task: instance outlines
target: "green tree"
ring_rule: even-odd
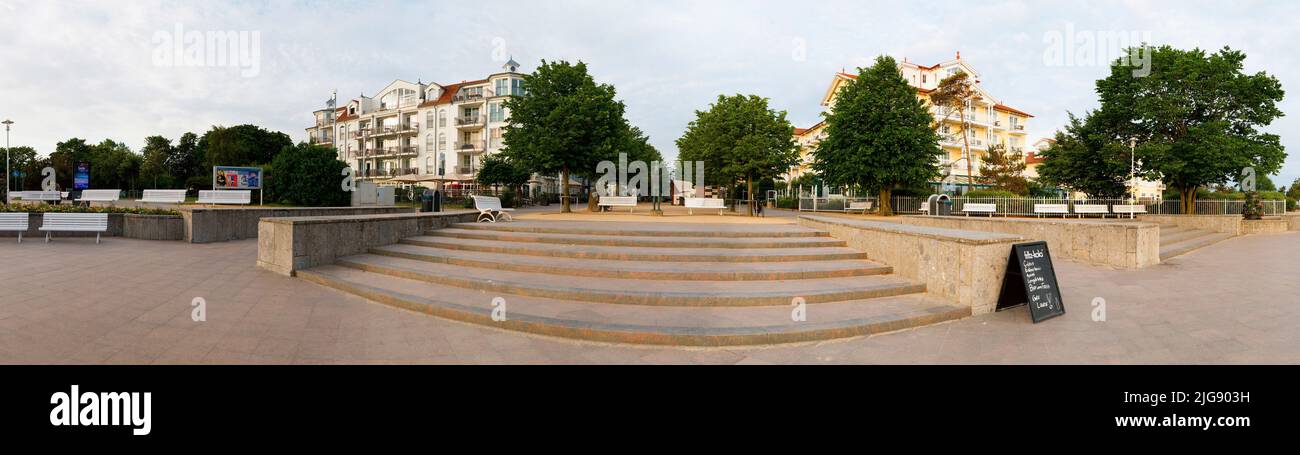
[[[1037,168],[1041,182],[1082,192],[1093,198],[1120,198],[1126,194],[1130,165],[1130,149],[1098,131],[1097,119],[1089,112],[1083,121],[1071,114],[1065,131],[1056,131],[1055,143],[1039,154],[1045,161]]]
[[[1024,155],[1018,151],[1014,152],[1008,152],[1004,144],[996,144],[989,147],[984,160],[981,165],[981,175],[996,188],[1008,191],[1023,196],[1029,193],[1029,180],[1023,176],[1027,165]]]
[[[77,162],[90,162],[91,147],[85,140],[78,138],[72,138],[65,141],[57,143],[55,150],[50,156],[50,165],[56,170],[56,183],[59,188],[68,189],[73,187],[74,169]]]
[[[41,168],[36,165],[42,161],[34,148],[27,146],[15,146],[8,151],[9,156],[11,173],[16,173],[20,177],[13,177],[13,186],[8,186],[11,176],[0,177],[0,184],[7,185],[3,187],[15,191],[21,191],[28,188],[37,188],[37,186],[28,186],[28,182],[35,181],[39,183],[40,172]],[[33,178],[34,173],[37,178]]]
[[[1293,199],[1300,200],[1300,179],[1296,179],[1290,186],[1286,192],[1286,196]]]
[[[155,135],[146,138],[144,146],[141,150],[143,160],[140,169],[140,176],[143,184],[155,189],[168,188],[173,188],[174,184],[173,178],[166,164],[174,152],[171,140],[164,137]]]
[[[1248,74],[1243,72],[1244,53],[1226,47],[1213,55],[1199,49],[1183,50],[1162,46],[1145,50],[1150,57],[1150,75],[1134,74],[1134,67],[1120,59],[1113,63],[1109,77],[1096,82],[1101,106],[1096,113],[1110,142],[1123,144],[1130,138],[1137,139],[1136,155],[1142,175],[1161,178],[1166,185],[1179,190],[1183,213],[1195,214],[1196,189],[1232,180],[1246,167],[1254,167],[1256,175],[1270,175],[1278,171],[1286,156],[1278,136],[1258,131],[1283,114],[1277,105],[1285,95],[1277,79],[1263,72]]]
[[[203,157],[198,147],[198,136],[190,131],[181,136],[165,163],[167,173],[171,175],[178,185],[184,185],[194,177],[210,178],[210,171],[204,171]]]
[[[270,131],[254,125],[240,125],[231,127],[214,126],[197,141],[196,151],[203,159],[204,166],[209,170],[213,166],[241,166],[271,163],[278,152],[294,145],[289,136],[281,132]]]
[[[502,186],[515,191],[521,186],[529,181],[531,173],[517,163],[500,154],[487,156],[483,161],[476,177],[477,182],[486,186]]]
[[[301,143],[295,146],[286,147],[276,155],[268,169],[266,183],[268,196],[273,200],[287,204],[318,207],[345,206],[350,203],[350,196],[342,187],[342,172],[346,164],[338,160],[336,150],[332,147]]]
[[[560,173],[563,196],[562,212],[571,212],[570,189],[570,175],[593,176],[597,162],[616,155],[620,146],[626,144],[624,104],[615,99],[615,88],[607,84],[597,84],[589,73],[585,63],[571,64],[565,61],[549,62],[544,60],[535,71],[522,77],[527,88],[524,94],[512,97],[505,103],[511,114],[511,122],[504,132],[502,153],[531,171],[546,174]]]
[[[871,67],[859,69],[859,76],[840,90],[834,110],[826,115],[826,136],[813,152],[814,157],[813,168],[826,184],[834,186],[853,186],[878,193],[880,214],[893,215],[890,199],[894,187],[920,187],[938,175],[937,164],[943,152],[939,145],[939,137],[932,125],[933,119],[923,102],[917,97],[915,89],[902,77],[893,58],[882,55]]]
[[[689,124],[685,133],[677,141],[680,158],[689,161],[704,161],[706,182],[728,186],[744,181],[750,207],[754,206],[754,183],[758,180],[774,177],[785,172],[799,162],[799,150],[793,136],[794,127],[786,118],[786,112],[769,109],[768,100],[758,95],[737,95],[731,96],[720,95],[707,111],[696,111],[696,119]]]

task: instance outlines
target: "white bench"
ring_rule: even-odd
[[[968,216],[972,213],[987,213],[991,218],[997,211],[995,203],[965,203],[961,211]]]
[[[629,207],[629,214],[633,211],[637,204],[637,197],[633,196],[606,196],[599,198],[598,205],[600,207]]]
[[[19,212],[15,213],[0,213],[0,231],[18,232],[18,243],[22,242],[22,235],[29,227],[29,214],[24,212]]]
[[[49,243],[51,232],[96,232],[96,244],[100,243],[100,235],[108,229],[108,213],[70,213],[48,212],[43,214],[43,220],[40,230],[46,232],[46,242]]]
[[[77,202],[81,203],[100,202],[114,203],[120,198],[120,190],[116,189],[94,190],[88,189],[86,190],[82,190],[81,194]]]
[[[514,209],[508,208],[503,208],[499,198],[491,196],[473,196],[475,207],[480,213],[477,219],[478,222],[490,222],[494,223],[501,219],[508,221],[512,221],[512,217],[508,214]]]
[[[33,201],[56,202],[60,201],[62,198],[61,193],[57,191],[26,191],[21,193],[21,198],[25,201]]]
[[[179,204],[184,202],[186,197],[186,190],[181,189],[179,190],[143,190],[142,198],[137,202],[146,203],[169,204]]]
[[[854,202],[849,202],[844,210],[846,213],[852,211],[861,211],[864,215],[873,208],[873,204],[871,201],[858,201]]]
[[[1034,204],[1033,212],[1041,218],[1043,214],[1058,214],[1064,216],[1068,215],[1070,212],[1068,204]]]
[[[719,215],[721,215],[726,208],[725,201],[719,198],[685,198],[685,205],[688,209],[688,214],[693,214],[693,208],[710,209],[719,209]]]
[[[1131,217],[1139,213],[1147,213],[1145,205],[1112,205],[1112,213],[1119,215],[1122,214],[1127,214]]]
[[[247,205],[251,203],[251,190],[201,190],[196,203],[213,205],[226,204]]]
[[[1109,213],[1108,206],[1104,204],[1075,204],[1074,209],[1075,212],[1081,219],[1084,215],[1095,214],[1101,215],[1103,219]]]

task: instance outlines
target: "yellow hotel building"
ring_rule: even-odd
[[[948,153],[939,161],[944,183],[967,184],[967,161],[964,157],[962,134],[967,134],[970,151],[971,174],[978,185],[982,160],[991,145],[1004,144],[1009,152],[1019,151],[1026,156],[1027,121],[1032,115],[1007,105],[984,90],[979,82],[979,73],[957,54],[955,59],[930,66],[923,66],[904,60],[899,66],[900,73],[917,91],[918,97],[927,103],[940,133],[942,147]],[[960,112],[928,105],[929,95],[935,90],[941,80],[958,72],[966,72],[974,83],[975,99],[966,108],[967,129],[962,127]],[[812,153],[824,132],[824,121],[807,128],[796,128],[795,137],[801,148],[802,162],[787,174],[787,181],[811,171]],[[826,109],[833,109],[837,93],[847,82],[856,79],[857,75],[840,72],[835,75],[821,102]]]

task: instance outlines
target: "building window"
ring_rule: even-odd
[[[435,119],[435,114],[433,110],[426,112],[425,125],[427,129],[433,127]]]
[[[525,94],[524,80],[520,79],[511,79],[511,94],[514,96],[519,96]]]
[[[446,137],[445,133],[438,133],[438,139],[437,150],[444,150],[447,148],[446,141]]]
[[[504,107],[502,103],[491,103],[489,106],[489,120],[493,122],[501,122],[505,120]]]
[[[441,108],[438,112],[438,127],[446,127],[446,110]]]
[[[509,95],[509,79],[504,78],[495,80],[495,95],[500,96],[505,95]]]
[[[426,139],[425,146],[426,151],[431,151],[435,149],[434,135],[431,133],[426,135]]]

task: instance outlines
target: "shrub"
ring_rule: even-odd
[[[179,212],[175,210],[163,209],[128,207],[83,207],[66,204],[58,205],[36,204],[0,204],[0,212],[57,213],[115,213],[149,215],[167,215],[178,216]]]
[[[267,180],[268,195],[278,202],[286,204],[317,207],[346,206],[350,204],[350,197],[342,188],[342,172],[346,165],[337,159],[337,154],[333,148],[301,143],[296,146],[284,148],[275,158],[271,165]]]
[[[799,203],[798,198],[792,197],[781,197],[777,199],[777,207],[784,209],[798,209],[798,205]]]

